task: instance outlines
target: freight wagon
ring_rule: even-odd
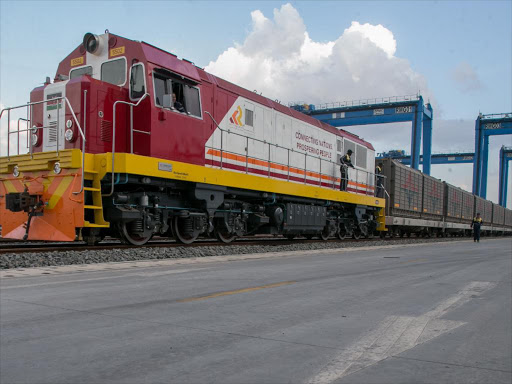
[[[383,162],[383,173],[387,178],[386,191],[386,226],[390,236],[410,236],[414,234],[418,236],[426,236],[467,235],[471,234],[471,221],[478,211],[483,219],[482,235],[512,233],[512,211],[491,202],[462,189],[410,168],[395,160],[389,159],[380,159],[376,162]]]

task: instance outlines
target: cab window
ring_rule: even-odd
[[[126,80],[126,60],[123,58],[118,59],[106,62],[101,65],[101,80],[115,85],[123,85]]]
[[[153,74],[155,97],[155,104],[161,107],[165,107],[177,112],[196,117],[202,118],[200,95],[200,90],[195,84],[171,72],[164,70],[155,70]]]
[[[145,94],[145,85],[144,66],[141,64],[136,64],[132,66],[130,80],[130,99],[137,99],[141,97]]]
[[[85,67],[77,68],[70,71],[70,76],[69,74],[70,79],[76,78],[81,76],[83,75],[87,75],[92,76],[92,66],[87,66]]]
[[[161,75],[154,73],[154,82],[155,100],[155,104],[158,106],[163,107],[163,95],[172,95],[172,86],[170,80]]]

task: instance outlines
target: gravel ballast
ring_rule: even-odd
[[[84,264],[160,259],[170,259],[249,254],[273,252],[305,251],[310,250],[348,248],[391,245],[430,243],[469,240],[465,238],[436,238],[434,239],[412,239],[378,240],[351,242],[298,242],[294,244],[281,245],[277,244],[261,245],[240,245],[234,244],[227,246],[205,246],[189,247],[185,246],[173,247],[146,247],[122,249],[57,251],[36,253],[32,252],[6,254],[0,255],[0,269],[39,267]]]

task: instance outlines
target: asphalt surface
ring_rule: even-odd
[[[194,261],[134,262],[91,267],[73,266],[0,275],[0,383],[365,383],[510,383],[512,379],[512,242],[510,238],[483,240],[476,244],[471,241],[362,249],[347,249],[245,256],[237,262],[225,257]]]

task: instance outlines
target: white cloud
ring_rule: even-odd
[[[356,33],[360,33],[364,37],[369,40],[387,53],[388,57],[392,57],[396,51],[396,41],[391,31],[379,24],[380,25],[375,26],[368,23],[362,25],[359,23],[354,21],[349,29],[345,29],[344,34]]]
[[[433,148],[435,152],[451,152],[474,151],[474,120],[439,120],[440,108],[428,88],[426,78],[412,69],[407,59],[396,57],[397,43],[391,30],[381,25],[361,24],[355,21],[339,36],[328,42],[318,42],[311,39],[303,20],[296,9],[290,4],[286,4],[274,11],[272,20],[258,10],[251,12],[252,28],[244,42],[228,48],[206,67],[207,71],[250,90],[256,90],[266,96],[284,102],[300,101],[315,104],[330,102],[415,94],[420,90],[425,101],[430,100],[436,114],[433,131]],[[376,126],[352,127],[347,128],[371,142],[378,152],[394,149],[403,149],[410,152],[411,122]],[[432,165],[432,175],[468,190],[472,189],[472,164],[449,165]],[[475,70],[468,63],[461,63],[454,72],[453,77],[459,87],[466,90],[476,90],[482,85]],[[488,198],[497,202],[498,195],[497,171],[499,146],[490,142]],[[509,191],[512,191],[512,176],[509,180]],[[509,205],[512,200],[512,192],[509,192]]]
[[[454,83],[458,90],[465,92],[472,92],[482,90],[484,87],[476,71],[469,63],[465,62],[461,62],[453,71],[451,75]]]
[[[269,98],[278,99],[283,102],[302,101],[315,104],[324,102],[339,101],[397,95],[416,94],[420,89],[425,99],[433,99],[428,90],[425,78],[413,70],[407,60],[395,56],[397,43],[391,31],[381,25],[361,24],[355,21],[339,36],[329,42],[318,42],[311,39],[303,20],[296,9],[291,4],[285,4],[279,9],[274,10],[273,19],[267,18],[260,10],[251,12],[252,28],[244,42],[228,48],[206,67],[207,71],[251,90],[256,90]]]

